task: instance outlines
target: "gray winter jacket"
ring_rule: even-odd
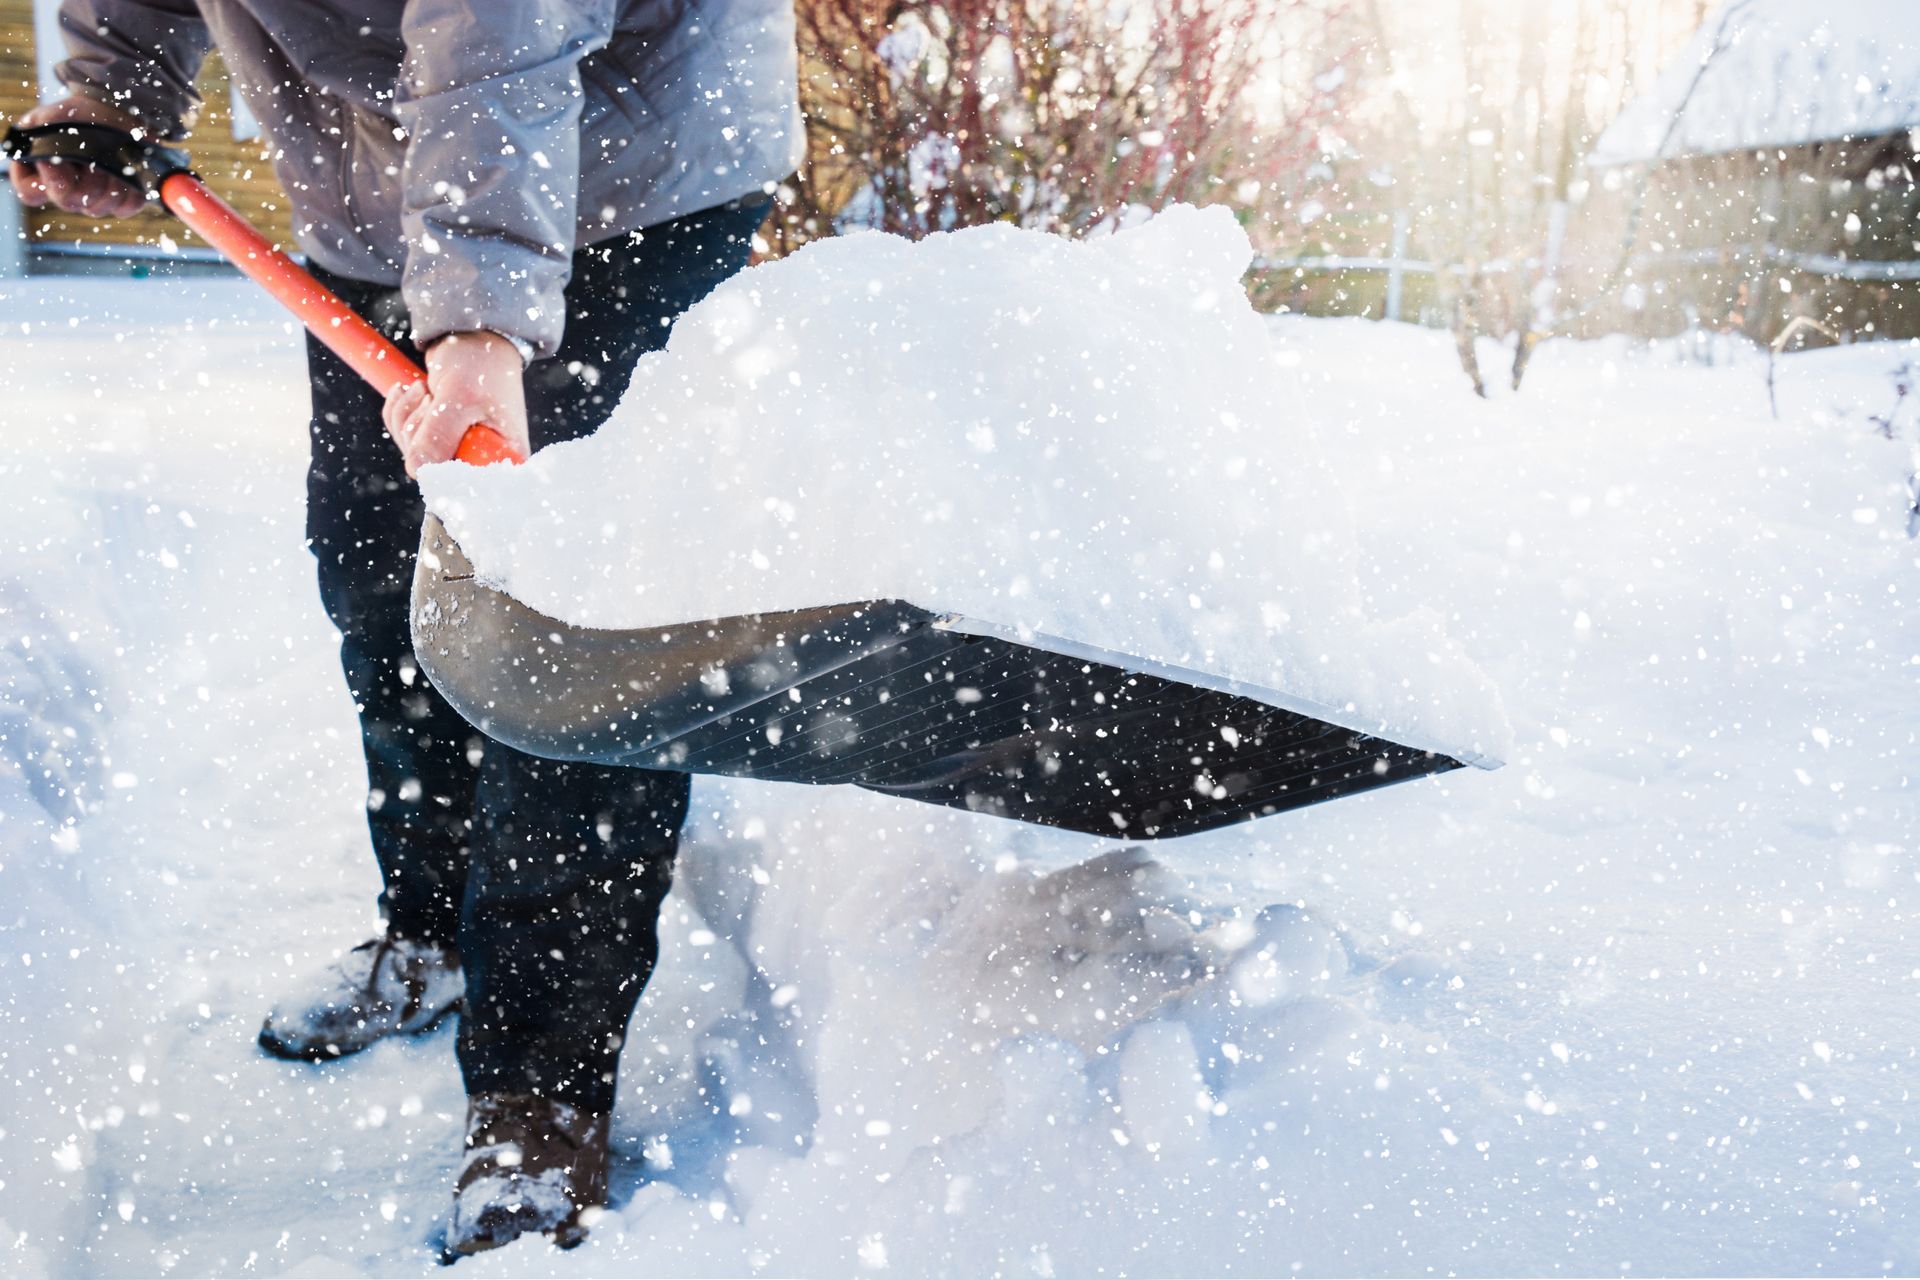
[[[137,112],[163,138],[188,131],[199,103],[191,84],[211,40],[217,43],[242,94],[273,147],[276,171],[292,202],[295,234],[311,259],[347,277],[402,285],[421,343],[451,331],[490,330],[527,341],[543,356],[557,349],[564,321],[563,295],[573,249],[764,190],[794,170],[801,146],[792,0],[85,0],[64,0],[60,19],[71,56],[58,69],[68,89]]]

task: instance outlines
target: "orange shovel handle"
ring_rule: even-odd
[[[167,208],[245,274],[268,291],[299,318],[305,327],[384,397],[399,387],[423,382],[426,375],[391,342],[294,261],[263,238],[246,220],[189,173],[175,172],[159,182],[159,196]],[[477,423],[463,435],[454,457],[474,465],[525,462],[525,456],[494,428]]]

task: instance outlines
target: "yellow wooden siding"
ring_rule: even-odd
[[[192,137],[186,141],[197,173],[219,194],[275,241],[290,245],[288,204],[265,157],[262,138],[243,142],[232,137],[229,83],[217,52],[208,58],[197,83],[205,102]],[[98,220],[42,210],[29,215],[28,225],[34,241],[160,244],[162,235],[183,246],[200,243],[185,227],[156,208],[131,220]],[[37,70],[31,0],[0,0],[0,117],[10,122],[36,103]]]

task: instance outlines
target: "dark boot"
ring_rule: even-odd
[[[422,1033],[459,1004],[465,987],[459,955],[453,948],[388,934],[361,944],[337,959],[312,986],[295,998],[276,1005],[267,1017],[257,1040],[266,1052],[282,1058],[323,1061],[355,1053],[390,1035]]]
[[[493,1093],[469,1097],[466,1155],[457,1179],[452,1214],[446,1234],[445,1253],[452,1259],[498,1248],[529,1232],[549,1233],[563,1249],[578,1244],[607,1201],[610,1117],[532,1095]]]

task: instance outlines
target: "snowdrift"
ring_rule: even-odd
[[[1506,693],[1518,742],[1508,770],[1445,778],[1182,841],[1160,865],[1134,849],[855,792],[699,781],[657,972],[629,1029],[616,1122],[613,1209],[578,1251],[527,1240],[452,1276],[1408,1274],[1920,1274],[1920,1192],[1913,1171],[1913,1001],[1920,982],[1913,697],[1920,645],[1907,510],[1915,404],[1879,426],[1920,347],[1874,343],[1783,358],[1771,416],[1764,355],[1728,344],[1547,343],[1521,396],[1480,401],[1463,385],[1447,334],[1366,322],[1280,319],[1267,326],[1286,395],[1355,502],[1362,607],[1428,604]],[[266,1003],[374,924],[356,727],[302,544],[299,339],[236,285],[35,280],[0,284],[0,310],[32,325],[0,332],[0,410],[13,452],[0,477],[0,1049],[0,1270],[9,1275],[447,1275],[432,1251],[461,1137],[452,1029],[311,1069],[263,1058],[252,1041]]]
[[[421,479],[429,500],[486,581],[545,613],[582,626],[636,628],[864,600],[898,599],[1023,638],[1037,636],[1281,693],[1339,723],[1474,760],[1502,756],[1506,727],[1491,683],[1449,642],[1435,614],[1361,608],[1349,512],[1275,366],[1267,333],[1238,284],[1252,250],[1228,210],[1176,208],[1134,229],[1083,243],[999,225],[911,242],[872,233],[819,244],[730,280],[679,322],[667,350],[643,360],[619,411],[595,437],[545,450],[523,469],[430,468]]]

